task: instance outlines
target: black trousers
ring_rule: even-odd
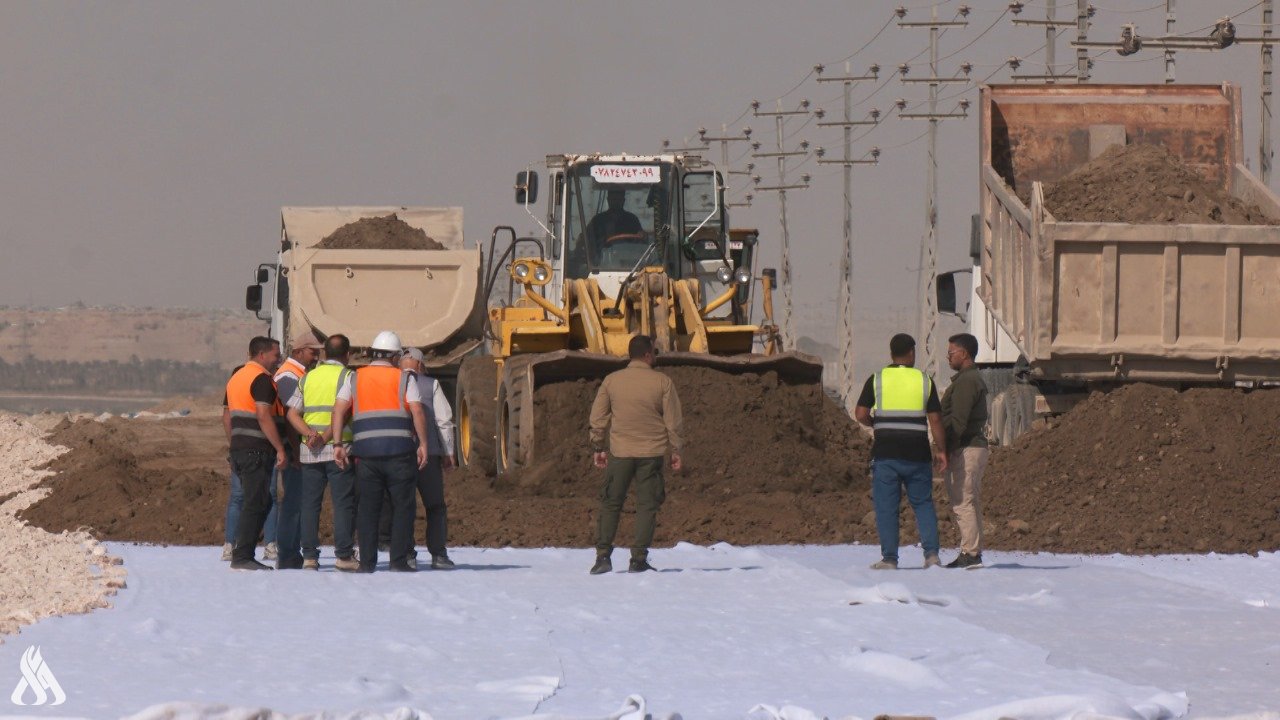
[[[360,458],[356,465],[357,490],[359,497],[357,523],[361,571],[371,572],[376,568],[379,518],[384,502],[384,493],[389,497],[392,519],[390,550],[390,560],[393,565],[405,564],[413,548],[414,523],[416,511],[415,489],[417,469],[416,457],[412,454],[378,458]]]
[[[425,510],[425,544],[431,556],[447,554],[447,509],[444,496],[443,456],[431,455],[425,468],[417,470],[416,488]],[[392,517],[389,497],[383,507],[379,522],[379,545],[388,544],[391,535]]]
[[[425,543],[430,554],[434,556],[447,554],[447,509],[444,492],[444,476],[442,456],[430,455],[426,466],[417,472],[417,490],[425,509]]]
[[[237,525],[232,561],[240,562],[254,559],[258,538],[262,531],[271,506],[270,486],[275,458],[275,452],[271,450],[250,450],[239,449],[230,451],[230,459],[233,469],[240,480],[244,495],[243,505]]]

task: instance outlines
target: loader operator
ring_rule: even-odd
[[[673,381],[667,376],[654,370],[656,352],[651,337],[638,335],[631,338],[628,349],[630,358],[628,366],[607,376],[601,385],[591,409],[589,438],[593,448],[595,467],[605,469],[598,520],[596,564],[589,570],[592,575],[612,572],[611,555],[621,510],[632,481],[636,484],[635,536],[631,549],[630,572],[642,572],[655,569],[646,561],[655,528],[657,512],[665,498],[662,464],[669,450],[672,471],[681,471],[682,421],[681,407]],[[605,444],[606,430],[608,435],[607,450]]]
[[[353,372],[337,393],[333,411],[331,437],[342,437],[346,414],[350,409],[352,438],[350,451],[341,446],[335,448],[335,460],[339,468],[346,468],[352,456],[360,461],[356,465],[358,503],[359,571],[369,573],[376,569],[378,546],[378,524],[385,493],[391,498],[392,520],[389,567],[392,571],[411,572],[415,569],[407,562],[412,551],[416,505],[416,475],[426,464],[429,444],[419,387],[394,364],[402,352],[401,340],[393,331],[382,331],[369,347],[373,362]]]
[[[290,455],[289,461],[285,468],[278,472],[280,482],[277,518],[277,569],[299,569],[303,567],[303,558],[300,551],[300,534],[302,471],[299,461],[299,434],[286,422],[281,425],[281,436]],[[308,331],[300,334],[292,340],[289,356],[281,365],[273,377],[282,406],[292,398],[299,384],[316,361],[321,347],[312,333]],[[270,544],[264,559],[271,559]],[[284,421],[286,413],[282,410],[279,417]]]
[[[932,496],[930,432],[935,440],[931,458],[943,473],[947,470],[946,448],[941,419],[941,408],[936,389],[929,375],[915,368],[915,340],[909,335],[897,334],[890,341],[891,364],[868,378],[855,409],[857,422],[874,429],[872,460],[873,501],[882,558],[870,567],[879,570],[897,569],[899,532],[898,511],[903,487],[914,512],[923,550],[925,568],[940,565],[938,523]]]
[[[258,536],[262,532],[271,502],[269,491],[273,468],[280,471],[289,460],[278,429],[277,420],[278,411],[277,392],[270,372],[280,363],[280,344],[271,338],[259,336],[253,338],[249,345],[249,361],[233,374],[226,387],[227,404],[223,414],[224,426],[229,439],[231,466],[243,486],[244,502],[238,521],[230,568],[237,570],[272,570],[270,566],[258,562],[254,557]]]
[[[351,344],[345,335],[336,334],[328,337],[324,345],[325,360],[302,378],[296,391],[288,401],[288,421],[305,440],[300,449],[301,476],[300,531],[303,569],[319,570],[319,520],[325,488],[329,488],[331,496],[336,569],[349,572],[359,570],[359,565],[354,558],[355,494],[355,474],[352,468],[339,468],[334,458],[336,446],[349,444],[352,436],[348,428],[336,439],[331,436],[333,408],[338,391],[352,371],[347,366]]]
[[[606,191],[607,209],[595,215],[587,224],[586,233],[593,266],[599,268],[602,252],[616,239],[628,239],[637,240],[643,237],[643,227],[638,217],[624,208],[626,194],[625,190],[613,188]]]

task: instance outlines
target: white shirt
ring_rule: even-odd
[[[454,425],[452,408],[444,393],[440,382],[433,378],[434,390],[431,405],[431,410],[441,440],[444,456],[452,457],[454,453]],[[421,374],[416,374],[419,381],[429,376]]]

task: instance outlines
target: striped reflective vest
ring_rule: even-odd
[[[874,430],[894,430],[917,431],[923,433],[928,432],[926,409],[932,390],[931,379],[923,372],[913,367],[891,366],[879,370],[874,377],[875,405],[873,419]]]
[[[352,370],[339,364],[331,363],[322,363],[308,373],[300,380],[298,389],[302,397],[303,406],[301,411],[304,422],[316,433],[322,433],[331,426],[332,414],[338,390],[346,381]],[[350,443],[353,437],[350,424],[346,424],[343,429],[342,443]],[[332,438],[328,444],[334,444]]]
[[[258,363],[250,361],[234,373],[226,385],[227,405],[230,414],[232,442],[238,445],[237,440],[266,448],[271,447],[266,435],[262,431],[257,418],[256,403],[251,394],[251,386],[260,374],[270,376],[266,369]],[[280,407],[278,402],[272,407],[272,414],[278,419],[280,415]]]
[[[428,455],[443,456],[445,453],[440,431],[435,419],[435,394],[436,380],[427,375],[405,370],[406,375],[412,377],[414,382],[418,385],[425,417],[428,442]]]
[[[386,457],[416,452],[416,444],[413,420],[404,399],[409,376],[396,367],[371,365],[355,369],[351,396],[353,440],[351,453],[357,457],[368,458]]]

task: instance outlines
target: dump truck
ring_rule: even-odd
[[[956,273],[941,274],[937,286],[939,310],[961,314],[982,347],[977,361],[992,390],[991,435],[1005,445],[1027,430],[1036,418],[1065,411],[1090,392],[1136,381],[1180,386],[1237,386],[1275,383],[1280,374],[1280,226],[1060,221],[1045,204],[1045,188],[1116,144],[1157,144],[1217,187],[1274,218],[1280,218],[1280,199],[1243,165],[1241,97],[1237,84],[1215,85],[992,85],[980,89],[980,212],[975,218],[970,251],[972,279],[968,308],[958,307]]]
[[[322,338],[339,333],[348,336],[358,357],[382,330],[395,329],[405,346],[423,349],[429,369],[450,389],[462,357],[480,347],[484,320],[484,302],[481,296],[481,249],[477,246],[466,248],[463,232],[463,210],[455,207],[355,206],[351,207],[284,207],[281,211],[280,243],[276,259],[258,266],[254,281],[246,290],[246,307],[268,323],[270,336],[284,343],[301,333],[310,332]],[[341,228],[357,221],[391,217],[425,233],[440,249],[396,249],[376,246],[331,248],[322,246],[324,240]]]
[[[727,373],[776,372],[782,382],[821,384],[822,364],[815,356],[781,350],[770,307],[775,272],[753,270],[758,234],[750,230],[730,231],[721,175],[710,163],[695,155],[565,154],[546,156],[547,200],[542,212],[536,212],[540,175],[530,168],[516,174],[515,200],[542,231],[538,237],[519,237],[511,226],[495,228],[491,236],[482,295],[490,299],[481,351],[463,359],[458,375],[456,405],[460,463],[501,474],[534,463],[539,454],[537,388],[546,383],[597,378],[626,365],[629,338],[641,333],[655,338],[659,366],[696,365]],[[764,323],[751,323],[752,287],[761,284]]]

